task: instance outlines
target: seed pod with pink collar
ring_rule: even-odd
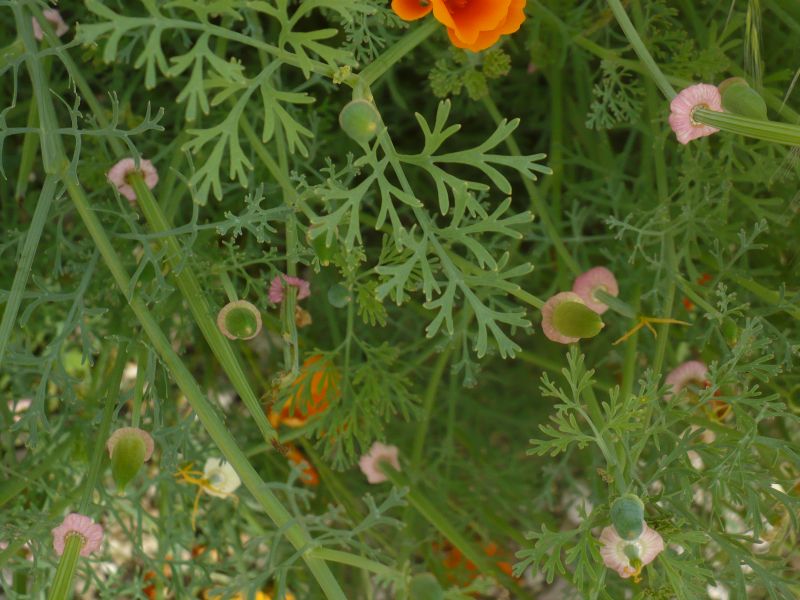
[[[144,463],[150,459],[154,450],[154,443],[150,434],[138,428],[127,427],[116,430],[109,438],[107,442],[107,447],[112,463],[112,474],[117,485],[118,493],[123,493],[126,486],[138,472]]]
[[[563,292],[550,297],[542,308],[542,329],[548,339],[563,344],[576,343],[579,339],[594,337],[602,330],[604,324],[597,312],[589,308],[580,296],[572,292]]]

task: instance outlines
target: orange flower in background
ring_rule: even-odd
[[[275,427],[282,423],[290,427],[302,427],[309,418],[322,413],[329,407],[329,401],[335,401],[339,396],[339,374],[330,362],[324,361],[324,356],[319,354],[312,356],[305,360],[296,379],[292,385],[293,392],[283,405],[279,413],[271,409],[269,417],[270,423]]]
[[[305,484],[310,486],[314,486],[318,485],[320,481],[319,476],[315,468],[310,463],[300,450],[293,446],[290,446],[286,455],[288,460],[295,465],[301,472],[300,480]]]
[[[452,582],[456,582],[467,583],[473,580],[478,575],[476,565],[464,557],[459,549],[447,542],[443,545],[434,542],[433,549],[438,552],[443,552],[444,556],[442,562],[447,571],[446,577]],[[495,563],[499,569],[512,578],[512,563],[507,560],[502,559],[509,558],[508,553],[500,549],[495,542],[490,542],[482,547],[486,556],[495,560]],[[461,569],[465,569],[467,573],[461,572],[462,577],[456,576]]]
[[[524,11],[526,0],[393,0],[392,9],[404,20],[415,20],[423,17],[432,11],[435,18],[448,28],[448,34],[452,43],[457,47],[477,52],[488,48],[496,43],[501,35],[515,33],[525,19]]]

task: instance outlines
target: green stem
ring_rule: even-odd
[[[284,367],[293,373],[299,372],[299,345],[295,314],[297,303],[297,291],[294,286],[286,285],[284,297],[281,308],[282,330],[286,344],[284,348]],[[287,275],[293,277],[297,277],[299,249],[297,231],[297,222],[294,212],[297,207],[297,194],[293,187],[282,186],[283,196],[283,202],[291,211],[287,217],[285,232]],[[279,169],[283,179],[288,180],[289,172],[287,150],[282,131],[278,131],[275,136],[276,145],[278,150],[278,157]]]
[[[440,28],[440,24],[435,19],[429,18],[401,39],[364,69],[357,77],[357,83],[354,87],[361,85],[369,87],[396,63],[412,50],[426,39],[435,31]]]
[[[15,21],[26,48],[26,62],[31,78],[41,120],[43,158],[47,173],[59,173],[65,182],[68,193],[120,290],[126,297],[130,295],[129,304],[151,342],[170,371],[203,425],[228,462],[233,466],[244,484],[265,511],[294,547],[302,552],[302,557],[327,597],[332,600],[346,600],[343,592],[325,562],[306,555],[305,550],[312,542],[310,537],[272,493],[241,451],[223,423],[219,419],[197,383],[172,347],[143,301],[136,295],[130,279],[99,220],[91,208],[88,200],[74,173],[66,172],[68,161],[56,125],[55,112],[47,80],[38,61],[36,41],[33,37],[30,19],[18,4],[13,4]],[[140,177],[134,177],[134,185],[138,185],[140,199],[149,192]],[[233,358],[231,348],[223,343],[229,354]],[[267,422],[268,431],[274,436],[274,432]],[[259,406],[259,412],[265,422],[265,417]],[[190,295],[188,301],[198,300]],[[155,205],[150,195],[148,200]]]
[[[234,302],[238,301],[238,295],[236,290],[231,280],[226,271],[219,271],[220,280],[229,302]]]
[[[58,124],[48,85],[48,78],[43,64],[37,59],[39,54],[38,46],[33,34],[32,21],[23,11],[20,2],[12,5],[18,32],[23,42],[26,53],[25,63],[30,76],[33,89],[37,91],[48,90],[47,94],[36,94],[35,100],[39,117],[40,141],[43,167],[46,174],[57,174],[67,162],[65,150],[60,136],[57,132]],[[39,8],[34,6],[39,21],[43,23],[44,19]],[[47,23],[42,29],[49,34],[48,41],[52,36]]]
[[[627,492],[627,488],[619,460],[613,447],[609,445],[604,434],[605,426],[600,430],[601,424],[606,423],[591,384],[584,389],[583,394],[589,415],[583,414],[594,434],[595,440],[605,459],[609,470],[614,475],[614,482],[619,493],[623,494]]]
[[[15,191],[15,198],[19,200],[25,197],[36,157],[39,138],[37,129],[38,119],[38,114],[36,102],[31,102],[29,112],[27,126],[29,130],[24,136]]]
[[[800,308],[793,306],[782,297],[780,293],[767,288],[752,279],[741,276],[731,272],[730,276],[737,284],[751,292],[763,301],[778,307],[796,320],[800,320]]]
[[[183,259],[184,253],[175,236],[169,234],[171,227],[159,205],[139,174],[128,177],[136,193],[138,205],[144,214],[153,232],[164,234],[161,240],[166,245],[168,262],[172,268],[172,273],[185,300],[188,304],[197,324],[215,356],[222,366],[268,444],[278,436],[267,420],[261,405],[248,380],[229,342],[222,334],[217,326],[203,289],[190,266]],[[126,295],[131,290],[124,289]]]
[[[656,84],[667,99],[671,101],[677,94],[672,86],[654,60],[644,44],[632,22],[630,20],[624,8],[619,0],[606,0],[616,19],[640,60],[645,66]]]
[[[37,248],[54,199],[58,178],[52,174],[45,177],[44,184],[39,196],[30,226],[25,238],[18,264],[0,324],[0,366],[2,366],[12,329],[15,323]],[[4,407],[6,403],[1,403]]]
[[[106,445],[119,394],[120,385],[127,358],[127,345],[119,346],[117,358],[112,371],[103,390],[105,403],[102,420],[99,429],[96,434],[95,443],[81,501],[79,505],[78,512],[85,515],[91,506],[93,493],[97,485],[106,450]]]
[[[134,295],[128,302],[155,350],[160,356],[204,427],[227,461],[232,465],[244,484],[267,514],[295,548],[303,552],[302,557],[329,600],[347,600],[325,561],[308,556],[305,550],[313,543],[308,533],[299,525],[268,488],[237,445],[234,439],[217,415],[196,381],[171,346],[143,301]],[[94,240],[119,289],[126,295],[131,289],[129,277],[97,217],[92,210],[80,184],[72,176],[67,175],[67,190],[89,233]]]
[[[418,426],[413,448],[411,461],[413,473],[420,473],[424,445],[433,411],[434,404],[439,392],[439,385],[446,367],[449,363],[453,348],[449,345],[445,350],[441,352],[436,362],[428,383],[423,401],[422,412],[422,417]]]
[[[356,567],[363,570],[375,573],[388,579],[399,580],[403,578],[403,574],[396,570],[383,564],[351,553],[325,548],[315,548],[308,553],[317,558],[331,562],[335,562]]]
[[[693,119],[697,122],[714,127],[726,132],[738,134],[747,137],[792,146],[800,146],[800,126],[784,123],[749,118],[733,114],[698,108],[693,113]]]
[[[628,398],[632,393],[636,372],[636,363],[638,355],[639,330],[628,339],[626,345],[622,371],[622,379],[620,397],[624,400]],[[634,299],[633,306],[634,314],[638,312],[640,303],[640,290],[638,286],[634,293]]]
[[[145,381],[148,362],[148,350],[143,344],[139,350],[139,354],[137,362],[137,368],[132,410],[131,426],[135,428],[139,428],[141,417],[141,410],[143,402]]]
[[[65,548],[59,562],[51,591],[48,597],[51,600],[65,600],[72,597],[72,583],[80,555],[80,552],[85,542],[83,538],[78,535],[72,534],[67,536]]]
[[[603,303],[607,305],[610,309],[624,317],[631,319],[635,319],[637,316],[637,312],[627,303],[617,297],[610,294],[601,289],[599,289],[594,292],[594,296]]]

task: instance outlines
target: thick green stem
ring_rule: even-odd
[[[677,94],[672,86],[654,60],[646,47],[633,24],[630,20],[624,8],[619,0],[608,0],[607,2],[621,28],[640,60],[645,66],[653,79],[663,94],[668,100],[672,100]]]
[[[267,443],[276,438],[276,433],[266,418],[263,409],[246,376],[229,342],[219,330],[206,297],[206,293],[190,266],[183,259],[183,251],[175,236],[168,233],[171,227],[160,207],[139,174],[129,177],[137,196],[137,203],[146,217],[152,231],[164,234],[162,240],[167,250],[167,260],[172,268],[172,273],[185,300],[188,304],[196,322],[212,351],[230,379]]]
[[[714,127],[726,132],[738,134],[746,137],[793,146],[800,146],[800,126],[784,123],[754,119],[727,113],[698,108],[693,113],[693,119],[697,122]]]
[[[346,600],[343,592],[325,562],[307,555],[306,550],[313,545],[313,540],[271,492],[236,444],[235,440],[218,417],[195,380],[174,350],[143,301],[137,296],[127,273],[77,179],[75,173],[67,171],[68,161],[56,126],[55,113],[46,78],[36,57],[36,44],[32,33],[30,19],[23,11],[21,5],[15,3],[14,8],[17,30],[21,32],[28,56],[26,60],[33,84],[34,92],[42,122],[42,146],[48,173],[59,173],[66,185],[68,193],[121,292],[128,298],[129,305],[155,349],[164,362],[208,433],[225,458],[235,469],[244,484],[275,524],[301,555],[327,597],[332,600]],[[149,193],[140,178],[136,177],[140,193]],[[274,433],[267,423],[268,430],[274,437]]]
[[[66,162],[66,156],[61,136],[57,134],[58,124],[48,84],[48,79],[43,63],[37,59],[38,49],[37,43],[34,37],[31,19],[23,12],[20,2],[12,5],[18,32],[23,42],[27,54],[25,62],[34,89],[43,93],[36,93],[35,100],[39,117],[40,141],[43,167],[46,174],[57,174]]]
[[[72,597],[72,583],[80,556],[80,552],[85,542],[81,536],[73,534],[68,534],[65,545],[65,548],[58,565],[52,588],[48,597],[51,600],[65,600]]]
[[[313,541],[299,524],[293,523],[293,517],[280,503],[251,465],[217,415],[195,380],[174,350],[142,300],[134,294],[129,300],[129,304],[154,348],[166,365],[206,430],[225,458],[234,468],[244,484],[268,515],[297,550],[304,551],[313,545]],[[126,295],[132,289],[129,278],[118,256],[78,182],[67,175],[67,190],[120,290]],[[346,600],[341,588],[324,561],[310,556],[305,552],[301,555],[327,597],[332,600]]]
[[[397,62],[426,39],[435,31],[440,28],[440,24],[434,18],[429,18],[423,23],[417,27],[382,54],[359,74],[357,80],[358,84],[368,87],[376,81]]]

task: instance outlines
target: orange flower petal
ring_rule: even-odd
[[[475,38],[471,40],[463,35],[463,30],[459,28],[453,27],[448,27],[448,34],[452,43],[457,47],[469,50],[476,52],[484,50],[495,44],[499,39],[501,35],[510,34],[518,31],[525,19],[524,8],[527,0],[510,0],[510,4],[507,5],[507,9],[504,20],[498,25],[492,29],[484,28]]]
[[[431,4],[426,0],[392,0],[392,8],[397,15],[402,19],[407,20],[416,20],[421,18],[428,14],[433,8]]]
[[[435,18],[455,31],[456,37],[468,46],[474,44],[482,32],[495,30],[505,22],[509,14],[511,4],[517,0],[433,0],[433,10]]]

